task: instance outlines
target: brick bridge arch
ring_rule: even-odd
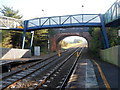
[[[91,37],[89,32],[77,32],[75,33],[59,33],[54,35],[53,38],[52,37],[50,41],[51,45],[51,51],[57,51],[59,48],[58,43],[65,38],[69,36],[77,36],[85,38],[88,42],[88,46],[90,46],[90,43]]]

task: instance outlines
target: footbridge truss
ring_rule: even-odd
[[[120,0],[117,0],[107,11],[104,15],[104,19],[106,27],[107,26],[112,26],[117,27],[115,26],[120,26]]]
[[[39,29],[50,28],[54,28],[69,27],[77,27],[75,26],[80,27],[92,27],[90,26],[95,27],[99,27],[101,26],[100,15],[98,14],[79,14],[77,15],[73,15],[59,16],[49,17],[37,18],[29,20],[26,21],[26,30],[29,30],[27,31],[32,30]]]

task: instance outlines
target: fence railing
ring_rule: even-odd
[[[0,16],[0,28],[23,28],[23,20],[13,18],[4,16]]]

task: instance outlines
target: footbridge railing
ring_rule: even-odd
[[[49,17],[37,18],[25,21],[28,23],[26,23],[27,27],[26,26],[27,30],[34,29],[39,29],[48,28],[61,27],[65,27],[80,26],[98,26],[102,25],[99,23],[101,23],[99,14],[76,14],[78,15],[73,15],[59,16]]]
[[[120,0],[117,0],[108,10],[104,15],[105,24],[112,22],[116,20],[120,19]]]

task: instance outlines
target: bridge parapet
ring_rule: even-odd
[[[116,20],[120,19],[120,0],[117,0],[108,10],[104,15],[105,24],[112,22]]]
[[[17,28],[22,28],[23,24],[22,26],[23,22],[23,20],[13,18],[4,16],[0,16],[0,28],[2,29],[6,28],[4,29]]]

